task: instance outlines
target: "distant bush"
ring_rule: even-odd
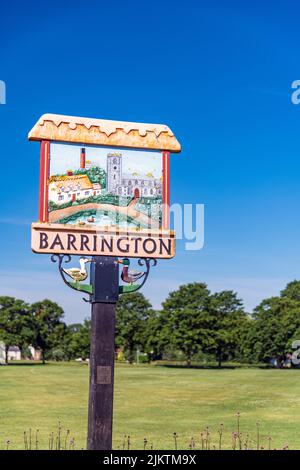
[[[47,356],[48,359],[56,361],[64,361],[68,359],[65,352],[62,348],[58,347],[52,350],[51,350]]]

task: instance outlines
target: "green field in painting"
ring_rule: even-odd
[[[154,449],[174,449],[173,432],[178,434],[178,448],[188,448],[191,436],[195,438],[196,448],[201,447],[200,434],[208,425],[210,432],[211,446],[218,446],[218,430],[220,421],[224,423],[224,447],[231,448],[231,433],[236,430],[235,412],[240,411],[242,439],[249,433],[250,447],[256,448],[256,422],[260,422],[260,446],[268,447],[268,436],[272,436],[272,447],[279,448],[288,443],[290,448],[300,449],[300,370],[277,370],[253,368],[195,369],[155,366],[136,366],[118,365],[116,369],[114,429],[114,448],[123,448],[124,435],[130,435],[132,449],[143,448],[143,439],[147,438],[149,448],[152,444]],[[62,444],[67,428],[75,439],[75,449],[85,448],[87,419],[88,365],[78,363],[51,363],[44,366],[37,364],[0,366],[0,449],[7,447],[6,440],[10,441],[9,448],[24,448],[23,439],[24,431],[32,428],[32,447],[35,446],[35,430],[39,429],[39,448],[48,448],[49,434],[55,431],[60,420],[62,427]]]

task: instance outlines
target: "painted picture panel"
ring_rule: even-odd
[[[98,227],[116,227],[122,229],[133,229],[162,228],[162,200],[163,190],[162,151],[114,148],[86,145],[50,142],[50,162],[48,188],[48,202],[49,222],[57,224],[69,224],[79,226],[88,225]]]

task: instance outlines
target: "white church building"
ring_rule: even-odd
[[[107,171],[106,192],[110,194],[121,196],[140,197],[158,197],[162,195],[162,182],[160,178],[155,178],[152,173],[148,173],[145,175],[134,173],[132,174],[122,173],[122,154],[118,153],[111,153],[107,155]]]

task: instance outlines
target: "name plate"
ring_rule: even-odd
[[[31,233],[31,244],[33,252],[38,253],[81,255],[92,256],[98,255],[120,257],[127,257],[167,259],[174,257],[175,253],[175,235],[174,231],[168,230],[153,230],[149,231],[143,230],[115,230],[110,227],[101,229],[92,226],[74,227],[68,224],[33,223]]]

